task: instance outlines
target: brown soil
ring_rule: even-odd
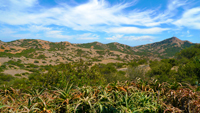
[[[10,70],[5,70],[3,73],[12,75],[13,76],[16,74],[21,74],[26,72],[30,73],[30,72],[25,70],[19,69],[8,69]]]

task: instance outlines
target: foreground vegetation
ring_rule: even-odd
[[[187,113],[190,112],[200,112],[200,88],[198,82],[200,79],[200,45],[196,45],[178,53],[176,58],[170,59],[164,59],[160,61],[151,61],[145,59],[123,63],[96,64],[92,66],[92,62],[85,62],[80,59],[80,62],[68,63],[63,63],[54,66],[50,65],[42,66],[30,65],[22,66],[21,61],[13,62],[7,62],[7,64],[16,64],[20,67],[33,72],[25,78],[21,77],[15,77],[1,73],[0,74],[0,112],[39,112],[43,113],[47,112],[51,113],[52,112],[75,112],[79,113],[86,112],[94,112],[111,113],[117,112],[121,113],[130,112],[138,113],[143,112],[149,113],[165,112],[165,113],[176,112],[178,113],[183,112]],[[122,68],[127,67],[127,71],[119,71],[118,68]],[[6,66],[2,64],[0,71],[4,70]],[[148,64],[151,69],[147,71]]]
[[[200,99],[199,92],[195,92],[196,88],[191,86],[185,87],[180,84],[171,84],[164,83],[160,84],[156,81],[152,80],[147,84],[143,81],[138,78],[136,82],[129,82],[115,83],[109,84],[105,86],[86,86],[78,87],[73,85],[68,84],[62,88],[53,87],[49,89],[41,87],[37,89],[36,88],[22,89],[16,89],[5,87],[1,88],[1,101],[0,112],[39,112],[43,113],[60,112],[64,113],[67,112],[76,112],[78,113],[87,112],[96,113],[94,112],[111,113],[117,112],[121,113],[130,112],[138,113],[143,112],[150,113],[148,112],[155,113],[162,112],[169,113],[174,112],[178,113],[183,112],[195,112],[195,113],[200,111]]]

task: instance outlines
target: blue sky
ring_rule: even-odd
[[[55,42],[64,41],[68,41],[72,43],[82,43],[98,41],[104,43],[117,42],[133,46],[151,43],[159,41],[175,36],[182,40],[188,40],[195,43],[200,43],[200,0],[0,0],[0,40],[7,42],[18,39],[41,39]]]

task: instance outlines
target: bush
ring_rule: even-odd
[[[0,85],[6,83],[7,83],[12,80],[14,80],[14,77],[12,75],[8,75],[6,74],[0,73]]]
[[[21,74],[15,74],[15,76],[17,76],[21,77]]]
[[[48,58],[44,55],[40,55],[36,58],[41,59],[43,59]]]
[[[35,60],[34,63],[39,63],[39,61]]]
[[[5,49],[6,48],[2,45],[1,44],[1,49]]]

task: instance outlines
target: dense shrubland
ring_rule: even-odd
[[[0,87],[1,85],[0,94],[1,92],[0,101],[0,112],[39,112],[43,113],[48,112],[81,112],[101,112],[106,113],[119,112],[119,113],[132,112],[137,113],[142,112],[151,113],[163,112],[167,113],[174,112],[178,113],[183,112],[200,112],[200,88],[198,85],[198,81],[200,81],[200,45],[196,45],[192,47],[184,50],[177,54],[176,58],[170,59],[163,59],[160,61],[148,61],[148,59],[144,59],[137,61],[132,61],[128,63],[119,63],[97,64],[91,66],[93,62],[85,62],[81,60],[78,62],[55,65],[37,66],[35,68],[30,68],[35,66],[30,64],[25,67],[29,67],[32,72],[27,78],[17,78],[0,73]],[[126,67],[127,67],[127,71],[119,71],[116,69]],[[0,69],[4,69],[6,67],[2,65]],[[10,64],[17,63],[15,62],[7,62]],[[148,64],[151,69],[147,70]],[[20,65],[20,61],[16,62]]]

